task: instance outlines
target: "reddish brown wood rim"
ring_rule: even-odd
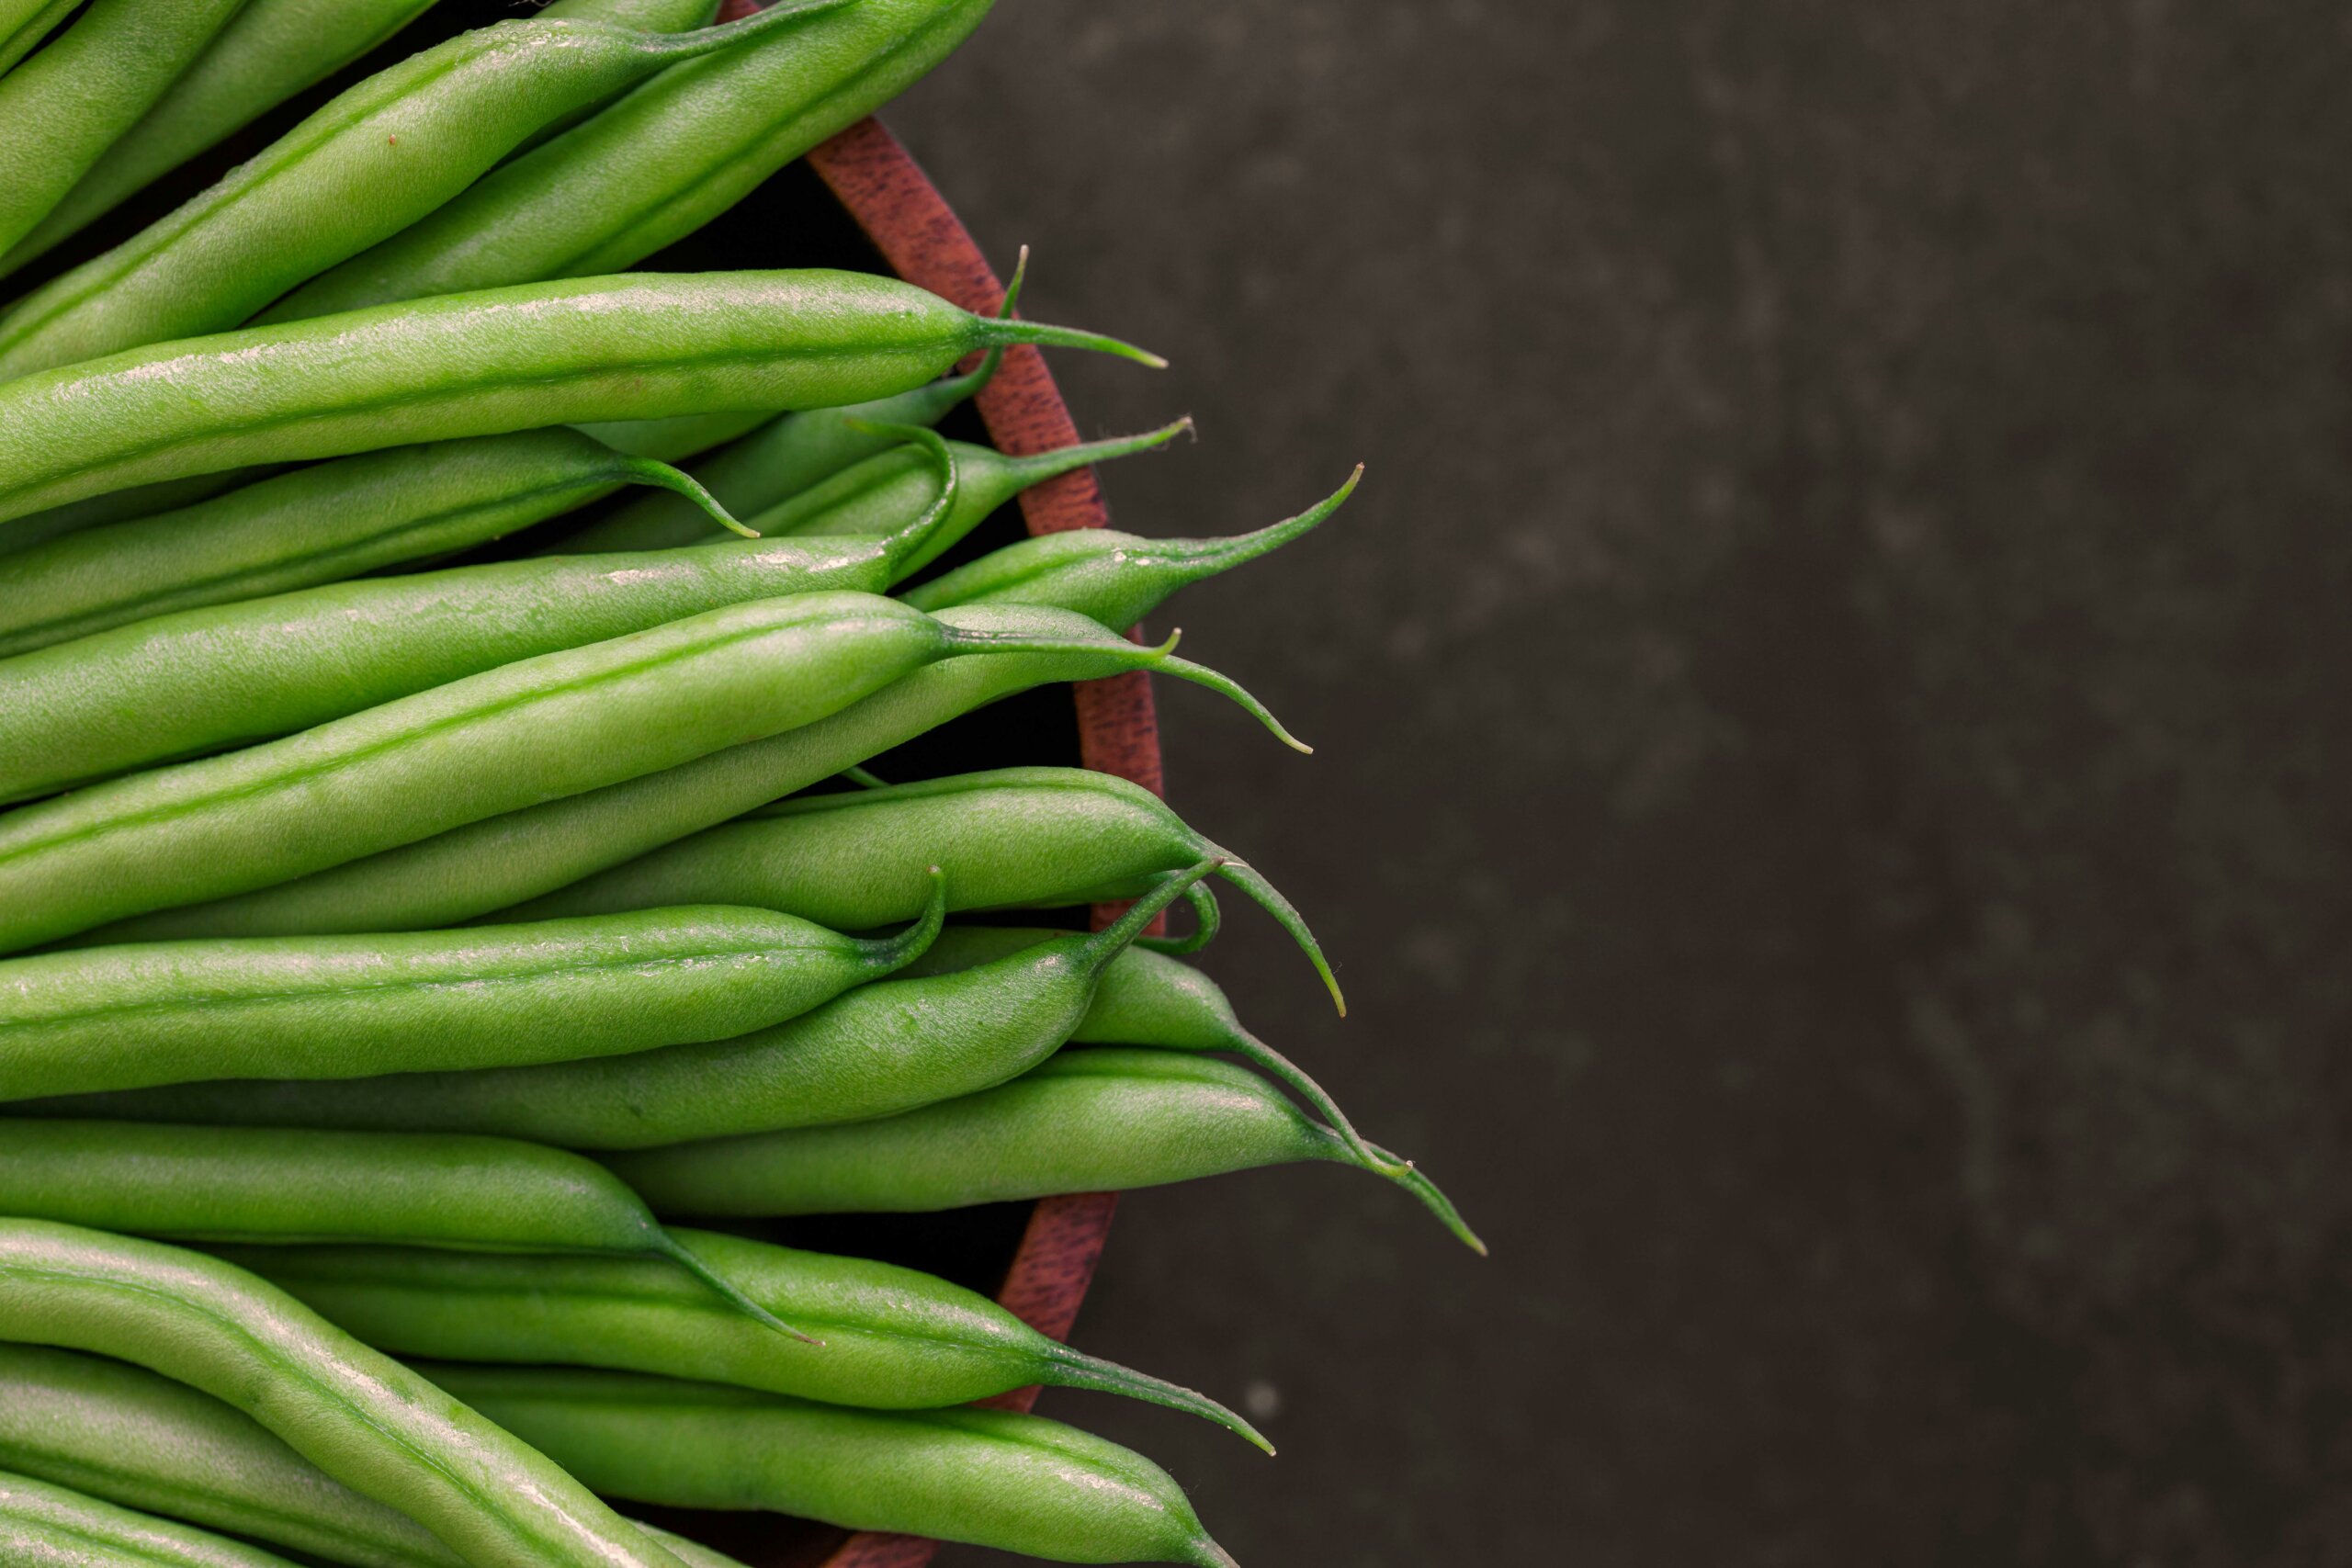
[[[990,312],[1001,299],[1004,286],[963,224],[905,149],[877,122],[868,118],[810,152],[809,163],[899,276],[968,310]],[[1105,1245],[1116,1201],[1115,1193],[1048,1198],[1036,1205],[998,1299],[1032,1325],[1058,1338],[1068,1338]],[[1138,672],[1074,687],[1084,764],[1160,790],[1162,768],[1148,678]],[[1028,454],[1077,442],[1078,430],[1039,351],[1024,347],[1013,350],[977,404],[994,446],[1010,454]],[[1108,525],[1107,513],[1092,469],[1081,469],[1028,491],[1020,502],[1031,534]],[[866,1533],[854,1535],[826,1561],[826,1568],[923,1568],[933,1558],[937,1543],[916,1538]],[[1023,1411],[1033,1405],[1038,1391],[1030,1387],[991,1403]]]

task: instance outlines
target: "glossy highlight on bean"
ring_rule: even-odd
[[[691,763],[487,819],[278,886],[122,921],[87,933],[85,942],[400,930],[458,924],[548,892],[825,779],[976,708],[1041,684],[1101,678],[1136,667],[1140,653],[1133,644],[1082,616],[1050,609],[1014,605],[944,611],[939,620],[965,629],[1053,639],[1050,651],[953,658],[916,671],[830,717],[764,740],[715,751]],[[1149,661],[1151,670],[1217,691],[1286,740],[1286,732],[1246,691],[1216,671],[1172,656]]]
[[[474,1568],[678,1568],[676,1558],[616,1515],[561,1468],[406,1368],[355,1340],[272,1286],[216,1259],[174,1247],[34,1220],[0,1218],[0,1337],[129,1359],[235,1404],[333,1478],[416,1519]]]
[[[811,1517],[849,1529],[906,1532],[1074,1562],[1175,1562],[1204,1568],[1235,1568],[1233,1559],[1209,1538],[1179,1485],[1162,1469],[1127,1449],[1043,1417],[978,1408],[920,1412],[854,1411],[774,1395],[624,1372],[431,1364],[427,1375],[524,1438],[597,1489],[631,1501],[687,1507],[762,1508]]]
[[[962,774],[909,784],[787,799],[512,910],[517,919],[602,913],[684,903],[742,903],[787,911],[843,930],[867,929],[914,917],[932,897],[933,866],[946,873],[951,911],[1073,906],[1136,897],[1165,875],[1213,857],[1221,878],[1246,893],[1281,924],[1314,964],[1344,1016],[1344,999],[1322,950],[1296,908],[1255,869],[1190,827],[1148,789],[1106,773],[1078,768],[1028,767]]]
[[[1092,333],[972,314],[897,279],[822,269],[593,277],[500,288],[137,348],[0,383],[0,521],[134,485],[263,463],[329,457],[432,440],[550,425],[751,409],[779,411],[859,402],[921,387],[969,354],[1005,343],[1084,347],[1158,365],[1158,357]]]
[[[701,907],[426,932],[110,945],[0,961],[0,1100],[237,1077],[356,1078],[394,1072],[470,1069],[610,1055],[742,1034],[794,1017],[919,957],[938,931],[941,897],[910,927],[888,940],[858,940],[766,908]]]
[[[918,1271],[881,1262],[801,1251],[718,1232],[672,1233],[752,1299],[822,1340],[817,1348],[765,1332],[656,1263],[610,1258],[502,1256],[390,1247],[248,1247],[214,1250],[284,1289],[366,1342],[402,1356],[501,1364],[563,1364],[663,1374],[864,1408],[916,1410],[967,1404],[1034,1383],[1097,1390],[1155,1403],[1212,1420],[1271,1453],[1273,1450],[1245,1420],[1207,1397],[1085,1354],[1039,1333],[989,1298]]]
[[[1374,1146],[1377,1162],[1367,1165],[1340,1135],[1307,1118],[1263,1079],[1241,1066],[1190,1052],[1089,1047],[1063,1051],[1017,1079],[968,1097],[855,1125],[808,1127],[604,1156],[608,1164],[662,1215],[690,1219],[739,1215],[933,1211],[1061,1193],[1148,1187],[1278,1164],[1320,1161],[1367,1168],[1409,1190],[1464,1243],[1483,1254],[1487,1249],[1440,1190],[1408,1161]]]

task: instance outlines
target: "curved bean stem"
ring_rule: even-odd
[[[220,1261],[175,1247],[32,1220],[6,1219],[0,1228],[0,1337],[119,1356],[235,1403],[329,1475],[416,1518],[476,1568],[677,1568],[676,1560],[612,1512],[557,1465],[405,1368],[345,1335],[282,1292]]]
[[[1078,611],[1108,626],[1125,627],[1140,622],[1181,589],[1254,560],[1308,533],[1334,513],[1351,497],[1363,472],[1361,465],[1337,491],[1303,513],[1249,534],[1230,537],[1155,540],[1106,529],[1072,529],[1017,542],[900,594],[904,601],[930,610],[976,604],[1046,604]]]

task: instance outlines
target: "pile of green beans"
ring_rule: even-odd
[[[425,19],[435,0],[0,0],[0,1563],[51,1568],[746,1568],[611,1506],[769,1511],[1064,1561],[1234,1566],[1172,1477],[1142,1455],[1057,1421],[1000,1408],[1040,1386],[1117,1395],[1215,1423],[1272,1455],[1267,1436],[1206,1393],[1086,1353],[972,1288],[854,1252],[880,1222],[842,1220],[843,1253],[777,1245],[797,1216],[935,1213],[1312,1162],[1351,1167],[1406,1190],[1471,1248],[1485,1246],[1417,1165],[1364,1136],[1318,1078],[1253,1032],[1193,955],[1221,937],[1218,882],[1269,915],[1346,1011],[1335,969],[1296,905],[1148,787],[1082,767],[1021,765],[908,778],[908,745],[1036,688],[1149,672],[1216,691],[1297,752],[1309,751],[1243,687],[1141,631],[1174,593],[1300,541],[1347,502],[1363,471],[1297,517],[1236,536],[1155,538],[1096,528],[978,548],[1031,486],[1170,444],[1189,419],[1135,435],[1009,453],[974,436],[1009,349],[1068,346],[1160,365],[1119,339],[1018,316],[1027,254],[990,315],[890,277],[829,268],[628,272],[943,62],[990,10],[970,0],[555,0],[356,73],[350,65]],[[257,152],[229,168],[217,146],[298,97]]]

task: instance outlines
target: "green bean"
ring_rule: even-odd
[[[53,1484],[0,1472],[0,1560],[19,1568],[293,1568],[284,1558],[201,1530],[116,1506]]]
[[[676,1560],[607,1509],[564,1471],[409,1370],[343,1334],[282,1292],[220,1261],[175,1247],[33,1220],[0,1220],[0,1337],[112,1355],[149,1367],[238,1405],[336,1480],[412,1516],[475,1568],[676,1568]]]
[[[707,1231],[674,1234],[758,1303],[820,1337],[821,1349],[760,1330],[657,1264],[618,1259],[467,1255],[401,1248],[232,1248],[225,1257],[277,1285],[366,1342],[401,1356],[475,1362],[575,1365],[659,1373],[870,1409],[934,1408],[974,1402],[1036,1382],[1119,1393],[1202,1416],[1273,1451],[1242,1418],[1205,1396],[1080,1352],[1035,1330],[989,1298],[915,1270],[865,1259],[820,1255]]]
[[[42,41],[81,4],[83,0],[0,0],[0,74],[4,74]]]
[[[508,561],[342,583],[155,616],[0,662],[0,799],[30,796],[145,766],[271,739],[522,660],[588,645],[745,602],[842,591],[878,593],[937,520],[921,519],[898,538],[748,540],[684,550]]]
[[[1283,1163],[1326,1161],[1370,1169],[1412,1192],[1468,1247],[1487,1250],[1442,1192],[1409,1162],[1374,1145],[1371,1163],[1245,1067],[1188,1052],[1087,1047],[1060,1052],[1019,1078],[967,1097],[854,1125],[815,1125],[605,1156],[605,1162],[664,1217],[933,1211],[1060,1193],[1145,1188]]]
[[[1321,976],[1344,1016],[1344,999],[1318,944],[1297,910],[1261,874],[1193,829],[1149,790],[1113,775],[1080,768],[1034,767],[989,771],[893,786],[785,800],[521,906],[500,918],[532,919],[694,903],[747,904],[786,911],[842,930],[866,929],[913,918],[933,897],[933,867],[945,872],[951,910],[1065,907],[1135,897],[1169,873],[1216,857],[1221,878],[1250,896],[1291,935]]]
[[[141,1368],[64,1350],[0,1343],[0,1464],[133,1508],[188,1520],[322,1561],[364,1568],[467,1568],[463,1560],[407,1516],[329,1477],[255,1421],[219,1399]]]
[[[662,462],[620,455],[576,431],[560,427],[390,449],[301,468],[163,514],[85,528],[0,558],[0,660],[141,623],[154,631],[154,618],[282,594],[480,544],[631,483],[672,489],[726,525],[740,527],[691,478]],[[29,764],[38,779],[57,777],[32,758],[0,766],[0,795],[19,786],[6,776]],[[133,761],[175,755],[170,747],[147,747]],[[145,716],[125,712],[118,722],[143,722]],[[134,638],[118,638],[108,647],[138,647]],[[187,624],[214,626],[223,620],[216,616]]]
[[[509,1139],[425,1133],[321,1132],[264,1128],[183,1126],[67,1119],[43,1121],[0,1118],[0,1213],[184,1241],[216,1242],[400,1244],[474,1251],[578,1253],[655,1257],[681,1269],[759,1325],[800,1337],[655,1222],[640,1201],[598,1166],[578,1155]]]
[[[161,514],[217,496],[277,470],[262,468],[203,475],[114,491],[18,518],[0,530],[0,556],[16,553],[48,540],[90,529]]]
[[[633,1501],[688,1507],[776,1510],[856,1529],[900,1531],[1072,1562],[1172,1562],[1233,1568],[1233,1560],[1209,1539],[1173,1478],[1133,1450],[1042,1417],[986,1409],[910,1412],[854,1411],[769,1394],[623,1372],[435,1365],[424,1369],[432,1379],[526,1438],[597,1490]]]
[[[0,1100],[237,1077],[359,1077],[390,1072],[502,1066],[616,1055],[741,1034],[793,1018],[917,957],[936,933],[940,898],[919,921],[889,940],[855,940],[793,917],[753,908],[691,908],[417,933],[120,944],[0,961]]]
[[[941,618],[956,626],[1063,640],[1056,651],[953,659],[915,672],[831,717],[767,740],[727,749],[684,766],[481,822],[312,876],[232,898],[135,919],[88,932],[86,942],[386,931],[454,925],[548,892],[821,780],[984,705],[1046,682],[1099,678],[1134,666],[1136,647],[1080,616],[1045,608],[950,611]],[[1216,690],[1241,705],[1285,739],[1289,737],[1247,693],[1214,671],[1170,657],[1149,667]]]
[[[58,204],[96,160],[133,125],[240,9],[246,0],[176,0],[161,6],[140,0],[96,0],[68,29],[40,52],[0,78],[0,251],[13,246]],[[54,25],[52,13],[34,22],[32,30]]]
[[[1062,937],[982,966],[913,981],[885,980],[860,987],[797,1019],[738,1038],[592,1060],[469,1072],[404,1073],[379,1078],[310,1081],[232,1080],[68,1097],[18,1107],[32,1113],[229,1125],[434,1130],[502,1135],[580,1150],[639,1148],[748,1132],[884,1116],[1003,1082],[1052,1054],[1085,1017],[1102,971],[1166,905],[1213,867],[1206,863],[1162,883],[1102,932]]]
[[[1234,537],[1152,540],[1107,529],[1073,529],[1023,540],[909,590],[900,597],[929,611],[971,604],[1043,604],[1076,610],[1107,626],[1124,627],[1138,623],[1179,590],[1264,556],[1316,528],[1345,502],[1363,476],[1361,465],[1339,491],[1304,513],[1260,530]]]
[[[1147,949],[1140,941],[1106,968],[1086,1016],[1069,1038],[1072,1044],[1112,1044],[1235,1055],[1297,1095],[1331,1126],[1367,1168],[1392,1168],[1391,1159],[1362,1138],[1332,1097],[1301,1068],[1243,1025],[1226,994],[1206,974],[1164,953]],[[947,973],[992,962],[1068,933],[1049,929],[988,926],[952,926],[898,974],[908,978]]]
[[[232,329],[293,287],[404,228],[466,188],[535,130],[674,64],[751,42],[843,0],[784,0],[732,26],[679,34],[652,33],[599,21],[540,17],[504,21],[461,35],[357,83],[209,188],[122,243],[31,292],[0,317],[0,378],[29,374],[138,346]]]
[[[134,130],[109,147],[62,200],[16,246],[0,256],[0,276],[5,276],[63,242],[159,177],[208,150],[264,113],[379,47],[432,6],[435,0],[251,0],[139,121]]]
[[[265,315],[281,321],[512,283],[625,270],[709,221],[819,142],[875,111],[950,53],[988,13],[992,0],[862,0],[858,5],[819,15],[780,35],[662,73],[593,119],[502,167],[421,222],[304,286]]]
[[[919,386],[972,352],[1012,342],[1090,347],[1158,364],[1157,358],[1102,337],[1029,321],[974,316],[907,284],[868,275],[811,270],[588,278],[499,289],[140,348],[0,384],[0,520],[133,485],[246,466],[556,424],[745,409],[799,409],[867,400]]]
[[[722,0],[558,0],[539,12],[541,17],[607,21],[654,32],[679,32],[709,26],[721,7]]]
[[[62,1350],[0,1343],[0,1462],[124,1505],[191,1520],[319,1560],[357,1568],[467,1568],[462,1559],[408,1517],[333,1480],[251,1418],[219,1400],[139,1367]],[[641,1523],[637,1527],[691,1568],[741,1568],[729,1558]]]
[[[498,815],[641,775],[824,718],[917,668],[958,653],[1060,649],[1072,639],[933,619],[875,595],[831,592],[741,604],[596,644],[517,661],[243,750],[113,780],[0,817],[0,949],[28,946],[131,915],[262,887]],[[1128,645],[1132,666],[1148,666],[1166,652]]]
[[[733,514],[755,513],[821,482],[863,459],[894,447],[897,437],[873,433],[876,426],[932,426],[989,382],[1001,360],[1001,349],[993,349],[976,370],[892,397],[839,409],[815,410],[777,416],[688,471]],[[650,496],[634,499],[609,517],[548,547],[547,554],[659,547],[646,541],[705,542],[706,531],[695,524],[691,506],[684,513]],[[607,438],[607,427],[590,427],[590,434]],[[600,539],[628,541],[605,545]]]

